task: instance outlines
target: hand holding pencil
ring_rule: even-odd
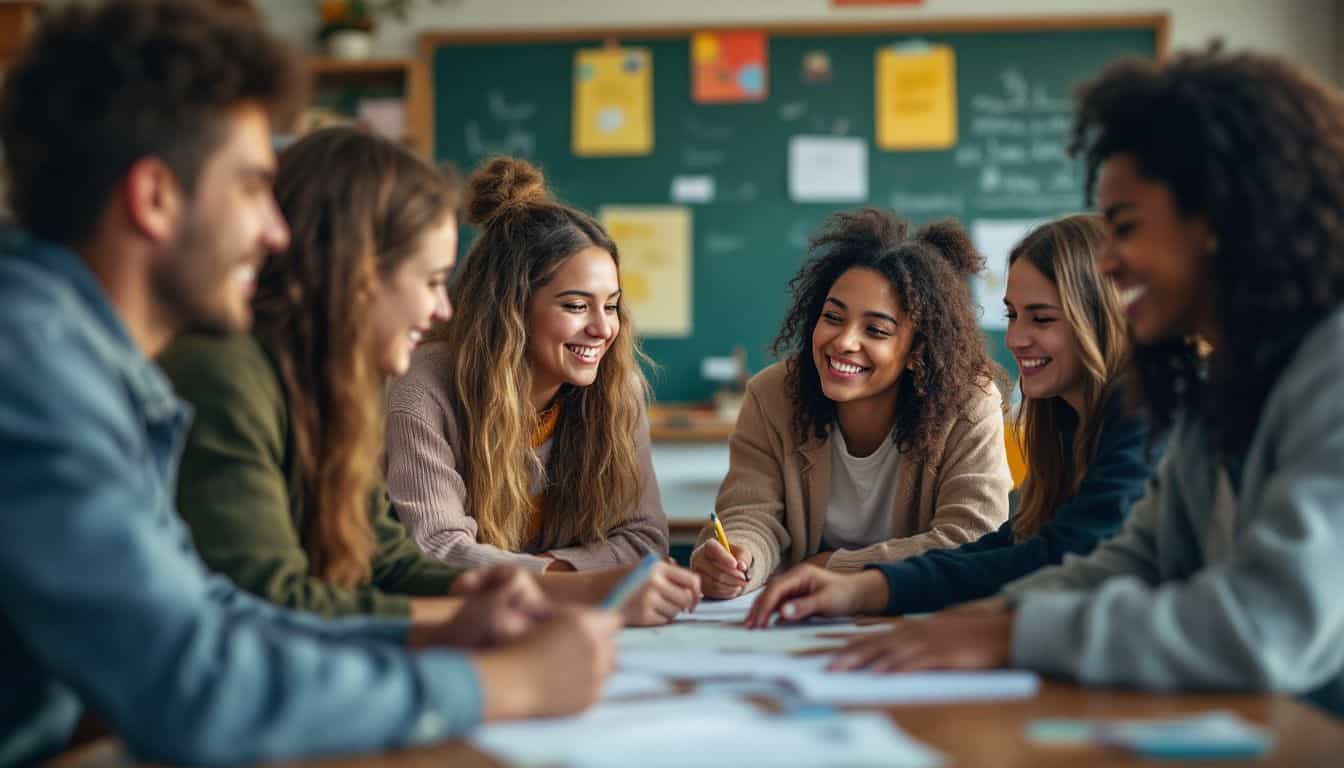
[[[749,581],[753,558],[751,552],[740,546],[731,544],[716,513],[710,512],[710,521],[715,533],[715,538],[706,542],[696,549],[691,558],[691,569],[701,576],[703,592],[707,597],[725,599],[736,597],[744,592]]]

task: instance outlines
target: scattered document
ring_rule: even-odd
[[[904,735],[886,716],[875,713],[855,713],[803,718],[772,716],[747,703],[726,697],[689,695],[639,702],[600,705],[577,717],[487,725],[477,729],[468,739],[478,748],[512,765],[554,765],[593,768],[628,766],[635,762],[643,768],[714,766],[737,768],[746,765],[797,766],[801,768],[822,765],[867,766],[939,766],[942,756]],[[694,750],[687,750],[688,739],[694,739]]]
[[[622,651],[638,649],[689,651],[793,653],[837,648],[845,644],[850,636],[859,633],[879,632],[891,628],[883,624],[857,625],[851,622],[839,623],[820,622],[791,625],[777,625],[764,629],[747,629],[739,623],[728,621],[712,621],[679,620],[674,623],[659,627],[626,629],[618,636],[618,648]]]
[[[868,199],[868,146],[865,139],[837,136],[793,136],[789,143],[789,197],[796,202],[862,202]]]
[[[817,702],[855,704],[898,704],[903,703],[1019,699],[1032,697],[1039,691],[1040,679],[1035,673],[1015,670],[1001,671],[955,672],[945,671],[881,675],[863,671],[846,673],[818,672],[794,672],[788,677],[803,698]]]
[[[614,673],[608,678],[603,689],[602,700],[658,695],[672,693],[674,688],[665,676],[657,675],[641,672],[620,670]]]

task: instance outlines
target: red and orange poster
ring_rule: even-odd
[[[752,102],[765,100],[767,93],[768,54],[766,35],[762,32],[704,32],[693,35],[691,43],[692,73],[692,99],[700,103]]]

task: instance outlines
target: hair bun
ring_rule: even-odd
[[[549,197],[542,172],[526,160],[507,157],[496,157],[488,160],[472,174],[468,183],[469,189],[466,216],[467,221],[474,226],[483,227],[503,213],[530,205],[545,202]]]
[[[964,276],[979,274],[985,268],[985,259],[978,251],[965,229],[952,218],[930,223],[917,234],[915,238],[931,245],[940,252],[956,272]]]

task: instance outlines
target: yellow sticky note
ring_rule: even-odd
[[[604,206],[598,216],[619,249],[623,300],[629,309],[636,330],[641,336],[688,337],[692,330],[692,229],[691,210],[682,206]]]
[[[937,45],[910,50],[883,48],[876,53],[876,141],[879,148],[886,150],[931,150],[946,149],[955,145],[957,140],[957,125],[955,63],[953,51],[949,46]]]
[[[652,93],[652,60],[650,50],[643,48],[606,48],[576,51],[573,116],[573,152],[580,156],[628,156],[650,154],[653,148]]]

